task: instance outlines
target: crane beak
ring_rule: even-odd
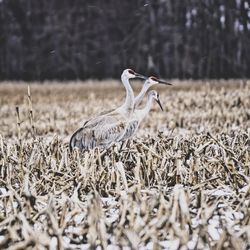
[[[156,98],[156,101],[160,107],[163,112],[163,108],[159,98],[159,96],[157,100]]]
[[[172,84],[163,80],[159,79],[158,80],[159,84],[169,85],[173,85]]]
[[[152,77],[148,77],[159,84],[169,85],[173,85],[172,84],[163,80],[153,76],[150,76]]]
[[[138,78],[145,80],[148,78],[138,73],[135,73],[135,77]]]

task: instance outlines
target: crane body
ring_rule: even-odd
[[[102,114],[96,117],[89,120],[71,136],[70,143],[70,148],[71,150],[75,147],[79,148],[82,151],[94,148],[94,147],[107,148],[115,141],[120,140],[124,133],[131,117],[133,113],[134,105],[134,94],[131,86],[128,79],[135,78],[140,78],[145,79],[145,77],[129,69],[123,71],[121,78],[123,84],[126,90],[126,98],[124,103],[118,108],[113,111]]]

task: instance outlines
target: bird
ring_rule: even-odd
[[[159,94],[154,90],[152,90],[148,92],[148,94],[147,103],[143,109],[135,109],[133,114],[129,122],[125,132],[123,136],[120,140],[120,141],[124,141],[134,136],[137,131],[139,126],[142,121],[147,115],[152,107],[152,103],[153,99],[157,102],[163,112],[163,109],[160,101]],[[166,82],[155,77],[149,77],[145,82],[143,86],[143,89],[137,97],[138,97],[137,102],[140,103],[148,88],[156,84],[160,83],[170,85],[170,84]]]
[[[126,98],[124,103],[119,107],[111,112],[107,112],[96,117],[86,121],[83,126],[74,132],[70,139],[70,150],[71,152],[75,146],[81,151],[92,149],[96,147],[103,149],[108,148],[115,141],[119,141],[123,135],[134,110],[134,95],[133,90],[128,80],[133,78],[148,79],[142,75],[137,73],[131,69],[127,69],[122,72],[121,79],[123,84],[126,90]]]

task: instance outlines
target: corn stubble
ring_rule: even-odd
[[[238,81],[197,83],[176,81],[174,88],[158,88],[166,112],[161,112],[156,105],[140,128],[136,137],[120,145],[118,144],[103,152],[96,149],[82,154],[76,151],[71,154],[68,147],[69,136],[87,117],[101,112],[100,107],[112,108],[119,105],[124,93],[122,88],[114,82],[108,85],[99,83],[75,84],[33,84],[29,88],[24,84],[0,84],[1,102],[0,163],[0,248],[19,249],[96,249],[118,249],[125,247],[133,249],[245,249],[250,246],[250,82],[236,82]],[[114,93],[118,93],[114,99]]]

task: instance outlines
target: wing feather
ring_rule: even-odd
[[[107,148],[114,142],[118,140],[124,133],[127,125],[126,121],[122,121],[118,118],[122,118],[118,115],[113,114],[106,116],[101,116],[90,120],[85,123],[83,127],[79,128],[72,136],[70,140],[70,148],[71,150],[75,147],[79,148],[82,151],[90,149],[99,146],[103,148]]]

